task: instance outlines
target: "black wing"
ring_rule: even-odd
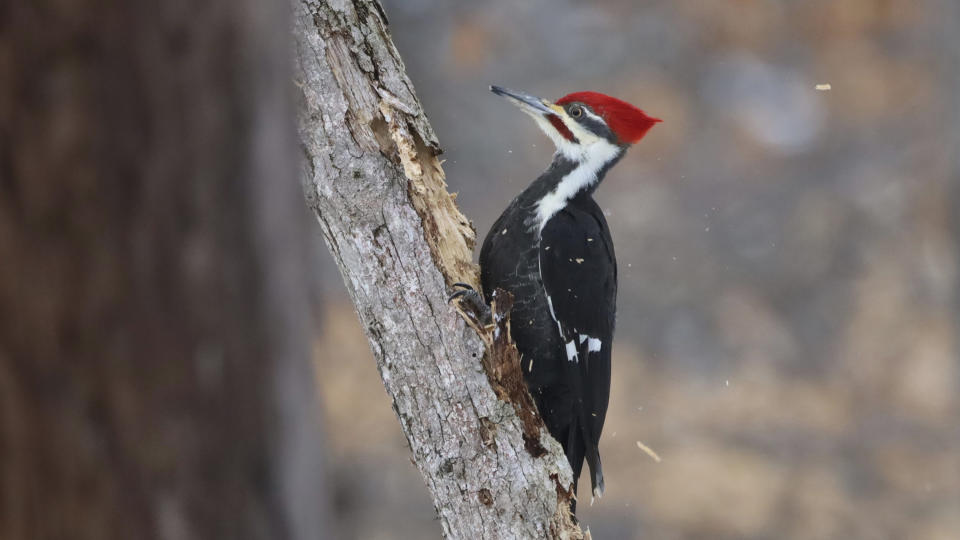
[[[577,474],[585,456],[592,471],[591,479],[594,493],[603,492],[603,478],[597,449],[608,405],[611,373],[611,347],[615,321],[617,278],[615,255],[607,224],[600,209],[591,198],[569,205],[549,220],[541,232],[540,253],[540,274],[551,309],[551,313],[557,324],[567,361],[564,369],[569,387],[575,400],[574,425],[568,441],[562,441]],[[577,452],[581,437],[583,442],[582,453]]]

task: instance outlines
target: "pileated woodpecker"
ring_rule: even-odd
[[[492,85],[493,93],[507,98],[532,118],[557,147],[550,167],[512,201],[487,234],[480,253],[481,280],[484,294],[488,300],[497,287],[513,293],[512,334],[518,349],[527,386],[551,435],[561,443],[573,471],[575,491],[585,458],[591,471],[592,496],[601,496],[605,488],[598,447],[608,405],[611,377],[611,347],[615,321],[617,271],[614,248],[604,214],[591,196],[608,170],[660,120],[625,102],[599,93],[578,91],[554,102]]]

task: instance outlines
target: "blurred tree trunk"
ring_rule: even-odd
[[[295,174],[295,143],[288,63],[288,9],[269,2],[224,0],[149,2],[12,0],[0,6],[0,538],[148,539],[301,539],[321,537],[325,530],[312,376],[308,354],[302,222],[296,219],[301,201]]]
[[[419,468],[432,495],[444,535],[451,538],[572,538],[582,536],[566,511],[571,474],[560,447],[543,429],[523,385],[515,357],[506,362],[484,357],[484,341],[446,304],[447,286],[456,281],[477,283],[477,271],[471,263],[474,232],[447,192],[439,159],[439,146],[386,29],[386,18],[377,1],[327,2],[316,0],[294,0],[297,70],[294,76],[301,91],[300,134],[305,159],[303,175],[307,199],[317,216],[370,341],[383,380]]]
[[[956,211],[960,208],[960,100],[956,99],[960,92],[960,5],[954,0],[942,0],[935,6],[939,8],[938,43],[942,52],[939,56],[940,67],[947,91],[947,95],[953,95],[953,99],[946,100],[947,113],[945,122],[947,147],[952,150],[949,162],[948,181],[951,191],[951,205],[954,211],[949,214],[952,219],[951,227],[956,255],[956,266],[960,269],[960,212]],[[960,281],[954,287],[954,304],[956,313],[960,313]],[[957,332],[960,336],[960,315],[954,319]],[[960,356],[956,360],[960,364]]]

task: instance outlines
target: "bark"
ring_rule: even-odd
[[[0,284],[0,539],[63,538],[85,539],[316,538],[324,533],[312,375],[309,359],[302,228],[296,219],[302,204],[294,163],[297,155],[290,86],[288,11],[269,2],[225,0],[150,2],[12,0],[0,3]]]
[[[304,159],[304,188],[368,336],[381,375],[412,450],[414,461],[430,490],[444,535],[450,538],[539,538],[582,537],[567,511],[571,474],[561,449],[542,426],[522,382],[514,349],[503,341],[505,327],[486,358],[484,340],[493,345],[492,334],[479,335],[446,303],[447,286],[456,281],[477,284],[477,271],[470,261],[475,233],[447,192],[438,156],[441,151],[386,28],[386,17],[377,2],[369,0],[339,1],[295,0],[296,78],[302,101],[298,120]]]

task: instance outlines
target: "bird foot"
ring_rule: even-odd
[[[492,316],[490,307],[486,304],[480,293],[474,289],[471,285],[464,283],[458,282],[451,285],[451,288],[456,289],[448,298],[448,302],[458,300],[463,312],[469,316],[482,327],[492,324]]]

